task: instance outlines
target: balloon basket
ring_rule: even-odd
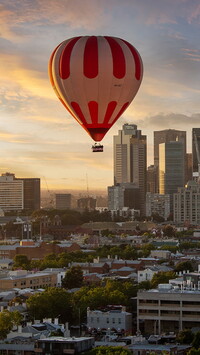
[[[96,143],[92,146],[92,152],[103,152],[103,145]]]

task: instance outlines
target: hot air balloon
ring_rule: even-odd
[[[69,112],[87,132],[95,142],[100,142],[108,131],[128,107],[135,96],[140,86],[143,74],[143,67],[141,58],[138,52],[133,45],[123,39],[107,36],[82,36],[68,39],[59,44],[52,53],[49,63],[49,72],[50,80],[56,94],[62,103]],[[95,143],[93,151],[102,151],[103,146]]]

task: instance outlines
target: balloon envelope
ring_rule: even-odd
[[[58,97],[65,107],[70,113],[83,127],[95,141],[101,141],[106,133],[122,114],[129,105],[135,96],[140,86],[143,74],[143,67],[141,58],[137,50],[128,42],[120,38],[105,36],[84,36],[68,39],[59,44],[52,54],[49,63],[49,74],[52,85]]]

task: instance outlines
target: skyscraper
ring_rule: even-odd
[[[186,155],[186,131],[181,131],[173,129],[164,129],[166,130],[156,131],[154,133],[154,165],[155,167],[159,167],[159,144],[164,143],[172,142],[175,141],[179,141],[183,143],[184,155],[185,157]],[[158,175],[157,180],[156,192],[159,192],[159,177]],[[184,169],[186,168],[185,166]]]
[[[59,193],[60,194],[55,194],[56,202],[56,209],[69,209],[71,208],[71,204],[72,196],[71,194]]]
[[[40,208],[40,178],[16,178],[14,174],[8,172],[3,174],[0,178],[0,206],[4,211],[21,210],[25,209],[28,210],[36,210]]]
[[[197,177],[198,173],[198,166],[200,163],[200,128],[193,128],[192,131],[192,164],[193,176],[196,177]]]
[[[124,124],[122,130],[119,131],[117,136],[114,136],[114,185],[124,183],[135,183],[138,188],[139,186],[140,198],[140,207],[141,215],[145,215],[146,186],[146,159],[147,151],[146,146],[147,140],[145,135],[142,135],[141,130],[137,130],[137,125],[131,124]]]
[[[184,143],[179,141],[164,143],[159,144],[159,194],[170,194],[170,199],[171,211],[172,213],[173,201],[173,193],[176,193],[178,188],[184,186],[185,156],[184,151],[185,153]]]

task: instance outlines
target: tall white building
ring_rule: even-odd
[[[146,183],[146,171],[147,167],[146,160],[147,153],[146,146],[146,136],[141,134],[141,130],[137,130],[137,125],[131,124],[124,124],[122,130],[119,131],[117,136],[114,136],[114,185],[125,183],[135,183],[139,187],[140,193],[140,206],[141,214],[144,215],[145,213]]]
[[[24,184],[23,180],[19,180],[15,179],[15,174],[6,173],[1,175],[0,178],[0,208],[5,211],[17,210],[21,210],[24,209],[24,195],[23,197],[24,191],[23,184]]]
[[[197,182],[193,181],[189,181],[186,187],[179,188],[177,193],[175,193],[173,198],[174,210],[174,222],[179,223],[187,223],[196,225],[200,223],[200,186]]]

